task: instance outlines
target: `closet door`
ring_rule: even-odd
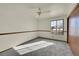
[[[69,26],[68,33],[68,42],[70,46],[72,51],[74,54],[74,55],[78,55],[79,57],[79,7],[74,11],[75,13],[70,17],[69,18],[69,24],[68,28]]]

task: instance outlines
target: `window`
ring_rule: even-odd
[[[63,19],[61,20],[52,20],[51,23],[51,28],[53,33],[56,34],[64,34],[64,20]]]

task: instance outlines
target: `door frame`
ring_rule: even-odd
[[[67,43],[69,43],[69,16],[67,19]]]

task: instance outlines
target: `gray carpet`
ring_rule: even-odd
[[[23,43],[23,44],[34,43],[32,42],[43,41],[41,40],[49,42],[54,43],[54,45],[48,46],[44,48],[31,52],[23,55],[21,56],[73,56],[73,55],[67,43],[65,42],[58,41],[46,39],[41,38],[37,38],[39,39],[32,40],[28,42]],[[8,50],[0,53],[0,56],[20,56],[15,50],[11,49]]]

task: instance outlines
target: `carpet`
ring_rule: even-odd
[[[35,51],[43,48],[51,45],[53,45],[55,44],[50,42],[44,41],[39,41],[37,42],[31,43],[18,46],[13,47],[13,49],[21,55],[32,52],[33,51]]]

